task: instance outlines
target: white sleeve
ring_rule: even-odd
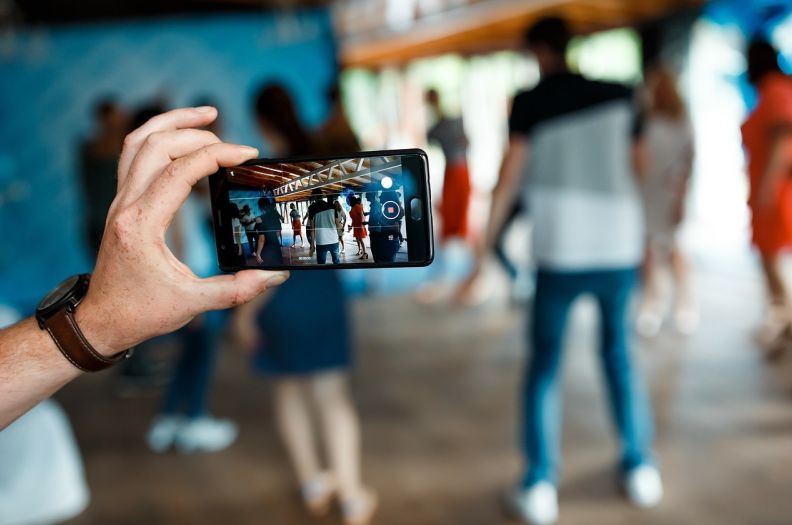
[[[238,245],[242,245],[242,227],[239,219],[233,219],[232,224],[234,239],[234,243]]]

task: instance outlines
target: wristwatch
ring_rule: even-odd
[[[36,311],[36,318],[41,329],[47,330],[64,357],[80,370],[87,372],[96,372],[109,367],[130,356],[132,350],[126,350],[109,357],[104,356],[97,352],[86,339],[78,326],[74,317],[74,312],[87,293],[90,281],[90,274],[81,274],[67,278],[49,293],[39,304]]]

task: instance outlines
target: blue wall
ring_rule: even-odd
[[[326,112],[325,91],[335,77],[337,66],[330,16],[324,9],[277,16],[265,14],[203,17],[31,30],[15,33],[0,40],[0,266],[0,301],[28,311],[45,292],[67,275],[91,269],[83,242],[82,201],[76,171],[78,145],[91,132],[93,104],[101,97],[113,95],[129,109],[155,98],[164,98],[172,106],[192,104],[198,96],[211,98],[221,109],[223,138],[231,141],[263,146],[251,119],[250,102],[253,90],[267,79],[279,79],[291,89],[305,124],[317,125]]]

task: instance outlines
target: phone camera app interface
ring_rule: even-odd
[[[226,175],[229,186],[227,206],[234,247],[240,267],[340,264],[367,264],[408,262],[408,240],[406,234],[404,196],[412,179],[405,175],[401,155],[249,165],[228,169]]]

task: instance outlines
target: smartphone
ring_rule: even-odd
[[[230,272],[251,268],[279,270],[288,269],[368,268],[428,266],[432,261],[434,252],[428,164],[425,152],[419,149],[358,152],[345,156],[305,157],[253,160],[239,166],[222,169],[210,177],[213,223],[220,270]]]

